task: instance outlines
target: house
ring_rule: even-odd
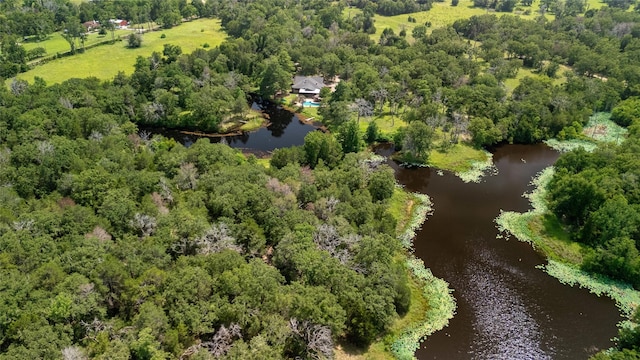
[[[99,22],[92,20],[93,21],[89,21],[85,22],[82,24],[86,30],[86,32],[90,32],[90,31],[98,29],[100,26]]]
[[[117,29],[127,29],[129,24],[127,20],[115,19],[110,19],[109,21],[113,24],[114,24]]]
[[[319,76],[295,76],[293,80],[292,90],[294,93],[305,94],[311,94],[318,95],[323,87],[325,87],[323,77]]]

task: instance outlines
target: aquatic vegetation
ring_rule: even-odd
[[[429,307],[422,321],[404,330],[391,346],[391,352],[398,359],[414,359],[414,354],[423,339],[448,325],[449,320],[454,316],[456,305],[447,282],[434,276],[429,269],[425,268],[423,261],[410,254],[406,264],[416,278],[423,284],[423,296],[428,299]],[[419,194],[413,194],[420,202],[414,206],[412,215],[406,228],[399,238],[404,247],[410,251],[413,247],[413,240],[418,230],[433,210],[431,200],[427,195]]]
[[[411,194],[420,202],[418,204],[414,204],[411,217],[405,228],[404,232],[399,235],[399,239],[402,244],[407,250],[412,251],[413,249],[413,238],[415,237],[416,233],[420,228],[426,219],[433,211],[431,199],[427,195],[415,193]]]
[[[592,152],[597,146],[593,141],[585,139],[574,139],[566,140],[550,139],[543,142],[550,147],[557,151],[562,152],[568,152],[576,149],[580,147],[584,148],[588,152]]]
[[[493,163],[493,155],[485,150],[486,157],[484,161],[472,161],[471,164],[470,169],[463,171],[454,173],[461,179],[466,183],[473,182],[478,183],[482,178],[486,174],[491,170],[491,175],[497,175],[497,169]]]
[[[557,279],[563,284],[585,288],[598,296],[605,295],[613,299],[625,317],[630,317],[640,303],[640,291],[634,290],[630,285],[609,279],[607,277],[585,272],[578,268],[579,264],[569,264],[570,260],[561,256],[549,250],[557,240],[549,238],[534,229],[531,225],[533,221],[548,212],[546,201],[547,186],[554,173],[554,167],[549,167],[541,171],[530,183],[536,187],[532,192],[522,195],[530,200],[532,209],[524,213],[510,212],[502,212],[495,220],[502,237],[504,233],[512,235],[521,241],[529,243],[535,248],[543,249],[548,259],[548,263],[539,267]],[[622,321],[619,326],[627,326],[629,321]]]
[[[592,293],[598,296],[605,295],[613,299],[618,307],[625,316],[630,317],[640,303],[640,292],[633,289],[630,285],[609,279],[603,276],[599,276],[585,272],[573,266],[556,261],[550,260],[547,265],[539,266],[546,272],[557,279],[562,283],[571,286],[577,286],[588,289]]]
[[[589,120],[582,133],[595,141],[621,144],[626,137],[628,130],[618,125],[610,119],[611,117],[611,113],[604,112],[600,112],[592,115]]]
[[[429,308],[424,318],[424,321],[404,331],[400,337],[394,341],[391,347],[392,354],[398,359],[414,359],[414,353],[419,347],[424,338],[447,326],[449,321],[455,314],[456,303],[452,295],[452,289],[449,288],[447,282],[434,276],[429,269],[425,268],[423,261],[413,256],[406,262],[413,274],[425,284],[423,291],[424,297],[429,300]]]
[[[551,139],[543,141],[550,147],[560,152],[567,152],[582,147],[588,152],[592,152],[597,146],[597,142],[603,142],[620,144],[626,137],[627,129],[620,126],[611,120],[611,113],[600,112],[592,115],[582,131],[582,138],[565,140]]]

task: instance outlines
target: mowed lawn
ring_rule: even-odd
[[[128,74],[133,73],[135,61],[138,56],[148,57],[155,51],[162,52],[164,44],[172,44],[181,46],[183,53],[189,53],[205,44],[214,47],[220,44],[226,38],[226,34],[222,31],[219,20],[213,19],[200,19],[189,22],[185,22],[175,28],[145,33],[143,37],[142,47],[135,49],[128,49],[126,40],[112,45],[105,45],[90,49],[83,53],[55,60],[43,65],[37,66],[33,69],[25,73],[19,74],[18,78],[32,82],[35,77],[41,77],[48,83],[59,83],[74,77],[78,78],[95,77],[102,79],[112,79],[120,70]],[[165,34],[165,39],[161,38],[161,34]]]

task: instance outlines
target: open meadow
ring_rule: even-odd
[[[434,2],[431,10],[392,16],[384,16],[376,14],[374,18],[376,30],[376,34],[371,34],[371,39],[377,41],[385,28],[392,28],[396,34],[405,28],[407,35],[407,39],[410,43],[414,41],[412,31],[415,26],[422,25],[428,22],[432,24],[429,30],[446,26],[452,24],[457,20],[469,18],[472,16],[492,13],[498,16],[507,15],[514,15],[533,20],[537,17],[540,9],[540,1],[536,1],[530,6],[519,6],[511,13],[499,12],[489,9],[477,8],[473,6],[473,0],[460,0],[458,6],[452,6],[450,1],[440,2]],[[598,9],[606,5],[600,0],[587,0],[587,9]],[[346,18],[352,17],[361,12],[361,10],[356,8],[346,8],[343,13]],[[553,14],[547,13],[544,15],[550,20],[554,18]],[[416,19],[416,22],[408,22],[409,16]],[[524,13],[529,10],[527,14]]]
[[[88,50],[84,53],[58,59],[36,67],[29,71],[18,75],[18,78],[32,82],[35,77],[41,77],[48,83],[59,83],[74,77],[81,78],[93,76],[102,79],[112,79],[120,70],[128,74],[133,73],[135,61],[138,56],[148,57],[155,51],[162,51],[164,44],[179,45],[184,53],[189,53],[205,44],[214,47],[220,44],[226,38],[226,34],[221,30],[220,21],[215,19],[200,19],[184,23],[174,28],[146,33],[142,35],[143,39],[141,48],[127,49],[127,42],[123,41],[110,45],[99,46]],[[53,48],[61,46],[59,41],[52,34],[53,39],[50,46]],[[67,45],[62,51],[67,51],[70,47],[60,35],[56,35]],[[48,54],[53,52],[47,48]],[[164,34],[166,38],[160,38]],[[112,35],[108,34],[107,39]]]
[[[27,41],[22,44],[25,50],[28,51],[40,47],[44,48],[46,52],[45,57],[51,56],[59,53],[61,54],[70,51],[70,45],[64,38],[60,32],[56,32],[49,35],[47,39],[42,41]],[[108,41],[113,38],[110,31],[105,35],[99,35],[98,32],[92,32],[88,34],[85,43],[85,47],[104,41]],[[114,37],[117,38],[123,35],[127,35],[132,31],[128,30],[118,29],[114,31]],[[80,44],[77,48],[81,48]]]

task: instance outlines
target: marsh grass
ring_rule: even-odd
[[[400,232],[406,228],[407,224],[411,218],[413,207],[416,201],[421,201],[411,193],[403,190],[401,187],[397,186],[394,190],[393,196],[390,199],[388,211],[397,221],[397,231]]]
[[[485,150],[472,149],[477,153],[471,158],[467,159],[463,168],[455,170],[455,175],[462,179],[466,183],[473,182],[477,183],[488,173],[493,175],[497,174],[497,169],[493,163],[493,155]],[[480,153],[484,159],[478,159],[481,157]]]
[[[597,147],[596,143],[590,140],[584,139],[574,139],[566,140],[550,139],[543,141],[546,145],[561,153],[568,152],[576,149],[582,147],[585,151],[590,152],[594,151]]]
[[[597,147],[597,143],[601,142],[621,144],[626,137],[628,130],[618,125],[610,119],[612,113],[603,112],[599,112],[593,114],[589,119],[582,132],[583,137],[579,139],[564,140],[552,139],[544,141],[548,146],[560,152],[567,152],[582,147],[585,151],[590,152],[594,151]]]
[[[626,137],[628,130],[618,125],[611,120],[611,113],[605,112],[599,112],[592,115],[589,120],[583,131],[583,134],[598,142],[603,142],[621,144]]]
[[[472,170],[473,168],[486,167],[487,162],[491,166],[491,154],[484,150],[480,150],[464,143],[460,143],[452,145],[443,150],[440,149],[437,143],[436,143],[433,150],[430,151],[428,164],[429,166],[444,170],[448,170],[457,173],[461,173]]]

